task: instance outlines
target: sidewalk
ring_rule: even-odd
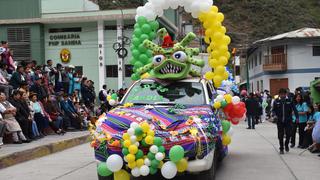
[[[255,130],[246,130],[247,124],[243,122],[237,126],[233,126],[235,132],[232,138],[232,142],[229,148],[229,154],[223,161],[217,173],[217,180],[233,180],[231,179],[243,180],[318,180],[320,176],[320,159],[316,154],[312,154],[308,151],[301,153],[305,150],[296,148],[290,149],[290,152],[283,155],[279,155],[279,149],[277,134],[277,129],[276,125],[269,122],[265,122],[257,125]]]
[[[6,144],[0,148],[0,169],[4,168],[23,162],[37,158],[41,157],[57,152],[79,145],[88,142],[90,139],[88,131],[80,131],[78,132],[68,132],[64,135],[49,135],[41,139],[34,141],[30,143],[16,144]]]

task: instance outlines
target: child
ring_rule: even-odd
[[[85,106],[84,107],[83,103],[75,102],[74,104],[77,112],[80,116],[82,120],[82,126],[86,128],[88,127],[90,117],[89,119],[89,112]]]
[[[308,125],[306,129],[312,129],[313,127],[312,133],[313,143],[308,149],[313,153],[315,153],[320,152],[320,104],[316,104],[315,107],[316,112],[314,114],[312,119],[313,121],[308,123]]]

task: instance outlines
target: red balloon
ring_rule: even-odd
[[[231,121],[232,124],[234,125],[238,125],[240,121],[239,120],[238,118],[233,118]]]
[[[226,113],[231,113],[229,112],[233,111],[233,104],[232,103],[228,104],[224,109],[225,114]]]

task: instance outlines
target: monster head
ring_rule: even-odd
[[[188,75],[195,76],[200,76],[201,74],[195,70],[190,67],[193,65],[203,67],[205,62],[202,60],[195,59],[192,57],[199,54],[199,48],[189,48],[185,47],[197,36],[193,33],[189,33],[181,42],[175,44],[171,42],[171,38],[167,35],[163,36],[164,37],[164,41],[161,47],[148,40],[144,40],[143,44],[146,48],[152,50],[154,56],[151,63],[146,65],[138,70],[138,73],[141,75],[153,69],[153,77],[160,79],[166,79],[177,80],[186,78]],[[161,33],[166,32],[163,28],[157,34]]]

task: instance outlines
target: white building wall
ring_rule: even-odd
[[[313,56],[313,49],[312,44],[306,42],[304,43],[292,43],[288,44],[287,49],[288,65],[288,69],[297,69],[316,68],[320,68],[320,57],[318,56]]]

